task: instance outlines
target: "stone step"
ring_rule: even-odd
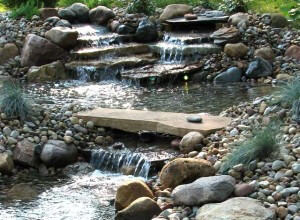
[[[93,110],[76,114],[76,118],[77,117],[86,121],[93,121],[96,126],[105,127],[122,130],[127,132],[131,132],[135,133],[141,131],[148,131],[160,133],[173,135],[181,137],[192,131],[197,131],[201,133],[206,136],[230,125],[231,119],[229,118],[217,116],[213,116],[205,114],[201,115],[203,122],[201,123],[195,123],[187,122],[186,117],[192,114],[179,113],[165,112],[158,112],[137,110],[121,109],[110,109],[98,108]]]
[[[137,84],[141,86],[160,83],[171,82],[178,80],[184,81],[184,75],[188,76],[192,74],[201,70],[203,65],[198,63],[192,64],[159,64],[149,65],[145,67],[133,69],[121,72],[121,76],[124,81],[130,82],[132,84]]]
[[[167,56],[171,55],[178,56],[182,56],[186,57],[189,56],[191,57],[207,55],[213,54],[217,54],[222,52],[222,48],[219,46],[215,44],[205,43],[200,44],[182,45],[178,45],[166,42],[158,42],[158,43],[150,45],[150,49],[153,53],[158,54],[162,56]]]
[[[76,59],[90,59],[102,57],[107,56],[126,56],[138,54],[147,53],[150,51],[149,46],[145,44],[131,43],[127,43],[129,44],[113,45],[98,47],[88,48],[84,48],[71,52],[72,56]]]
[[[98,35],[94,35],[88,36],[90,35],[79,37],[78,40],[79,47],[97,47],[111,45],[117,45],[126,43],[133,42],[134,36],[135,35],[121,35],[114,33],[106,33],[108,34]]]

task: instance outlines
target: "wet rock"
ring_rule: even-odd
[[[69,49],[75,46],[76,46],[78,37],[78,32],[75,30],[65,27],[55,27],[45,33],[45,37],[52,42],[62,47],[62,48]]]
[[[69,9],[60,9],[58,12],[59,17],[62,19],[66,20],[70,22],[74,21],[76,19],[76,15],[75,12],[74,12]]]
[[[137,42],[146,43],[152,42],[157,40],[158,36],[158,32],[155,25],[150,19],[146,18],[145,18],[141,20],[138,26],[137,30],[135,34],[135,38]]]
[[[179,139],[176,139],[172,140],[170,145],[171,145],[172,148],[180,150],[179,149],[179,148],[181,140]]]
[[[89,20],[89,8],[85,5],[81,3],[75,3],[71,5],[68,9],[75,13],[76,15],[76,19],[80,22],[85,23],[83,22],[88,22]]]
[[[24,166],[37,167],[38,165],[38,157],[35,153],[35,145],[27,140],[27,139],[22,140],[24,141],[18,142],[18,143],[16,147],[15,147],[13,151],[13,155],[12,159],[17,163]]]
[[[254,57],[260,57],[270,62],[273,62],[275,58],[275,55],[272,48],[270,47],[264,47],[257,49],[254,53]]]
[[[249,17],[248,14],[240,12],[235,14],[234,14],[229,17],[229,22],[234,25],[237,26],[240,22],[244,21],[248,22]]]
[[[128,207],[117,213],[115,220],[129,220],[127,219],[134,220],[151,220],[153,217],[158,215],[162,211],[158,205],[155,201],[147,197],[143,197],[138,199],[131,203]]]
[[[190,183],[199,178],[202,177],[214,175],[215,171],[210,162],[206,161],[206,160],[190,158],[178,158],[166,164],[163,168],[160,175],[160,178],[163,188],[174,188],[179,185],[186,183]]]
[[[26,38],[22,52],[21,59],[21,66],[29,66],[27,67],[35,66],[39,66],[47,64],[57,60],[64,59],[67,55],[66,51],[60,47],[46,39],[45,39],[33,34],[29,34]]]
[[[284,16],[280,14],[273,14],[271,17],[271,23],[272,27],[277,28],[284,28],[288,26],[288,21],[285,16]]]
[[[95,170],[89,163],[83,162],[77,162],[73,164],[71,164],[69,165],[64,168],[63,169],[63,173],[68,176],[81,175],[88,175],[86,174],[90,173]]]
[[[40,163],[38,168],[39,170],[39,174],[43,176],[47,176],[49,173],[49,172],[46,166],[44,165],[46,164]]]
[[[237,197],[245,197],[249,195],[254,191],[254,187],[252,185],[248,184],[239,184],[235,186],[234,195]]]
[[[64,66],[61,61],[58,61],[45,65],[39,67],[35,66],[34,66],[29,69],[27,73],[27,80],[30,82],[40,83],[47,82],[51,82],[61,80],[65,80],[69,78],[67,74]]]
[[[228,56],[233,57],[240,58],[246,56],[248,51],[248,47],[245,44],[241,43],[238,43],[234,44],[226,44],[224,50],[224,51]]]
[[[8,192],[7,194],[10,199],[21,200],[30,200],[37,196],[39,194],[36,188],[29,184],[24,183],[21,183],[14,185]]]
[[[127,25],[120,25],[117,30],[117,33],[121,35],[126,35],[133,34],[137,31],[135,29]]]
[[[112,146],[113,149],[120,150],[124,148],[125,148],[124,144],[120,142],[116,142],[118,143],[114,143]]]
[[[139,180],[132,180],[126,182],[120,186],[117,190],[115,201],[115,207],[117,211],[123,210],[123,209],[127,207],[134,201],[139,198],[144,197],[154,198],[154,196],[152,192],[149,188],[143,181]]]
[[[286,50],[285,55],[286,56],[290,58],[293,58],[297,60],[298,61],[300,61],[300,47],[296,45],[293,45],[291,46]]]
[[[67,145],[65,142],[57,140],[49,140],[43,147],[40,157],[43,162],[44,162],[46,166],[51,167],[58,167],[56,168],[64,167],[68,165],[77,161],[78,153],[76,146],[72,145]]]
[[[236,43],[240,40],[241,36],[239,31],[237,28],[233,27],[228,27],[230,28],[224,27],[214,32],[210,37],[213,39],[214,39],[214,43],[220,45],[225,45],[228,43]]]
[[[221,176],[201,177],[192,183],[184,185],[181,185],[175,188],[172,193],[171,196],[173,199],[175,205],[196,206],[204,204],[211,202],[221,202],[227,199],[231,194],[234,190],[235,183],[235,179],[230,176],[226,175]]]
[[[214,220],[220,218],[221,215],[223,219],[248,219],[271,220],[275,219],[275,215],[271,210],[264,207],[258,200],[245,197],[239,197],[235,198],[231,198],[226,201],[221,203],[209,204],[203,206],[197,211],[196,220]]]
[[[114,18],[115,16],[114,12],[110,9],[104,6],[99,6],[89,11],[89,18],[91,22],[100,25],[106,25],[109,20]]]
[[[72,26],[69,21],[62,19],[63,20],[59,20],[55,25],[55,27],[63,27],[72,28]]]
[[[17,56],[18,56],[19,52],[18,48],[17,47],[14,43],[7,43],[7,45],[6,43],[2,49],[0,46],[0,65],[5,63],[9,61],[11,59]]]
[[[165,21],[172,18],[178,17],[182,17],[186,14],[193,13],[193,10],[191,6],[184,4],[171,4],[166,7],[163,12],[160,16],[160,20],[163,21]]]
[[[6,153],[0,153],[0,173],[3,174],[8,175],[6,174],[11,174],[14,167],[14,164],[12,159],[10,155]]]
[[[197,132],[191,132],[187,134],[182,138],[182,139],[179,147],[181,152],[186,154],[190,152],[195,150],[196,145],[202,143],[204,139],[204,137],[201,133]]]
[[[39,14],[42,19],[46,19],[52,17],[58,17],[58,10],[55,8],[42,8],[40,9],[39,10]]]
[[[273,68],[271,64],[267,61],[262,58],[258,57],[255,60],[250,63],[246,72],[247,77],[251,78],[256,79],[263,77],[266,77],[272,75],[273,71]]]
[[[227,71],[222,73],[215,77],[214,81],[217,82],[240,82],[242,78],[242,72],[240,68],[234,67],[232,67],[227,70]]]

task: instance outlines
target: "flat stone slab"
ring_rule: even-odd
[[[198,15],[197,19],[191,20],[187,20],[187,19],[183,17],[175,18],[167,20],[165,21],[168,23],[173,25],[180,24],[191,24],[195,25],[197,24],[214,23],[226,23],[228,21],[229,17],[227,16],[215,17],[211,17],[200,15]]]
[[[229,118],[217,116],[213,116],[205,114],[200,114],[204,121],[201,123],[193,123],[187,122],[186,117],[190,115],[196,115],[194,114],[177,113],[165,112],[159,112],[138,110],[120,109],[114,109],[98,108],[93,110],[79,113],[75,116],[86,121],[93,121],[96,126],[107,127],[135,133],[144,130],[160,133],[173,135],[181,137],[192,131],[197,131],[201,133],[206,136],[227,126],[231,123],[231,119]]]

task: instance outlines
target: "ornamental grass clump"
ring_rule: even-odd
[[[274,100],[271,102],[274,102],[274,104],[279,104],[288,107],[292,107],[293,103],[298,100],[300,99],[300,77],[296,77],[294,78],[286,84],[280,87],[278,91],[276,91],[274,95]]]
[[[21,120],[22,121],[29,119],[34,112],[34,110],[32,104],[33,104],[26,96],[22,88],[18,82],[11,80],[3,82],[2,83],[0,90],[0,106],[1,110],[7,117],[12,118],[17,118]]]
[[[272,122],[265,128],[256,130],[253,132],[254,136],[248,140],[242,143],[239,143],[232,153],[228,156],[226,162],[225,160],[221,166],[220,171],[223,174],[227,174],[229,170],[235,166],[235,165],[242,164],[247,167],[251,161],[256,160],[262,160],[270,156],[271,153],[279,149],[277,137],[279,133],[280,128],[280,124],[276,121]]]

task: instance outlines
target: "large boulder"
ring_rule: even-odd
[[[271,17],[271,26],[277,28],[284,28],[288,26],[288,22],[287,18],[283,15],[279,14],[273,14]]]
[[[55,8],[41,8],[40,10],[39,8],[39,13],[41,18],[44,19],[46,19],[52,17],[58,17],[58,10]]]
[[[244,22],[248,22],[249,17],[248,14],[240,12],[237,13],[230,16],[228,21],[232,24],[236,26],[241,22],[243,21]]]
[[[243,76],[241,69],[236,67],[231,67],[226,71],[221,73],[217,76],[215,77],[214,81],[217,82],[240,82]]]
[[[69,145],[62,141],[56,140],[49,140],[43,147],[40,157],[41,160],[49,167],[54,167],[59,168],[64,167],[68,165],[77,161],[78,153],[77,147],[71,144],[69,144]]]
[[[197,132],[190,132],[184,136],[180,142],[179,147],[181,152],[186,154],[192,152],[190,151],[194,151],[197,146],[197,145],[202,143],[204,139],[204,137],[201,133]]]
[[[6,153],[0,153],[0,173],[3,174],[11,174],[14,167],[14,164],[12,159],[10,155]]]
[[[35,145],[31,142],[26,139],[25,139],[22,141],[18,142],[16,146],[13,150],[13,155],[12,159],[17,163],[24,166],[37,167],[38,165],[39,160],[38,157],[35,152]]]
[[[68,20],[70,22],[74,21],[76,18],[76,13],[67,8],[63,9],[61,9],[58,11],[58,15],[61,19]]]
[[[240,40],[241,36],[239,30],[235,27],[225,27],[218,30],[211,34],[210,38],[214,39],[214,43],[220,45],[225,45],[228,43],[236,43]]]
[[[163,12],[160,16],[160,20],[163,21],[177,17],[182,17],[186,14],[193,13],[193,8],[191,6],[184,4],[171,4],[166,7]]]
[[[57,61],[55,62],[38,67],[36,66],[31,67],[28,71],[26,75],[27,80],[28,82],[37,83],[51,82],[61,80],[65,80],[69,78],[64,66],[62,62],[61,61]]]
[[[35,197],[39,194],[37,189],[33,186],[29,184],[25,183],[18,183],[20,184],[15,184],[8,192],[7,194],[8,198],[12,199],[21,200],[30,200]]]
[[[114,12],[110,9],[104,6],[99,6],[89,11],[89,17],[90,21],[96,24],[101,25],[107,25],[107,24],[109,20],[114,18],[115,16]]]
[[[19,51],[16,45],[12,43],[7,43],[7,45],[6,43],[2,49],[0,46],[0,65],[5,63],[10,59],[15,57],[19,55]]]
[[[22,52],[21,59],[21,66],[26,66],[30,67],[33,66],[39,66],[47,64],[57,60],[64,59],[68,54],[64,49],[54,44],[48,40],[33,34],[28,34],[25,40],[25,41]]]
[[[162,212],[160,211],[162,211],[157,203],[153,200],[147,197],[141,197],[133,202],[126,208],[121,211],[118,212],[115,218],[115,220],[150,220],[155,216],[156,216]]]
[[[296,45],[293,45],[291,46],[286,50],[285,55],[286,56],[290,58],[292,58],[298,60],[300,63],[300,47]]]
[[[272,75],[273,71],[273,68],[271,64],[267,61],[260,57],[257,57],[255,60],[250,63],[246,72],[247,77],[251,78],[256,79],[263,77],[266,77]]]
[[[241,58],[242,57],[246,56],[248,51],[248,47],[245,44],[241,43],[237,43],[233,44],[226,44],[224,48],[224,50],[225,54],[226,54],[231,57]]]
[[[236,198],[231,198],[224,202],[220,203],[211,204],[207,204],[203,206],[197,211],[196,220],[217,220],[215,219],[222,220],[235,219],[258,220],[275,220],[276,217],[272,210],[264,207],[258,200],[250,198],[244,197],[238,197]]]
[[[147,18],[145,18],[141,20],[137,29],[135,36],[137,42],[146,43],[156,41],[158,37],[158,32],[154,23]]]
[[[254,57],[260,57],[270,62],[273,62],[275,58],[275,55],[272,48],[270,47],[264,47],[257,49],[254,53]]]
[[[218,176],[202,177],[192,183],[184,185],[177,186],[173,191],[171,195],[173,199],[175,205],[196,206],[212,202],[221,202],[227,199],[231,195],[235,188],[235,179],[228,175],[221,175],[223,176]]]
[[[77,31],[73,29],[66,27],[55,27],[45,33],[45,37],[52,42],[66,49],[69,49],[75,46],[76,46],[77,42],[78,36],[79,35]]]
[[[211,164],[211,163],[205,160],[200,159],[188,158],[178,158],[166,164],[163,168],[160,175],[160,178],[162,185],[163,188],[174,188],[179,185],[187,183],[190,183],[197,179],[201,177],[211,176],[215,174],[215,172],[214,168]]]
[[[115,206],[117,211],[119,211],[127,207],[134,201],[139,198],[144,197],[154,198],[154,196],[152,192],[149,188],[143,181],[139,180],[132,180],[126,182],[120,186],[117,190],[115,201]]]
[[[75,13],[76,15],[76,19],[81,22],[88,22],[89,20],[89,8],[85,5],[81,3],[75,3],[71,5],[68,9]]]

